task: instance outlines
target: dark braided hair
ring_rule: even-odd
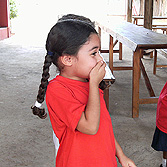
[[[37,98],[37,102],[42,103],[44,101],[46,90],[48,83],[48,78],[50,77],[49,70],[50,65],[51,67],[52,61],[51,55],[48,55],[48,53],[45,57],[45,59],[43,67],[43,71],[42,76],[41,83],[39,87]],[[47,113],[46,113],[44,108],[40,108],[35,106],[32,106],[31,108],[33,112],[34,115],[38,115],[41,119],[45,119],[47,117]]]
[[[49,71],[49,67],[50,67],[52,63],[57,67],[60,72],[63,68],[62,64],[59,61],[59,57],[65,54],[73,55],[76,56],[81,46],[88,40],[90,35],[93,33],[97,34],[97,32],[94,27],[94,23],[90,21],[91,20],[85,17],[71,14],[64,16],[60,19],[58,21],[51,29],[48,35],[46,42],[46,46],[47,54],[45,57],[45,61],[44,61],[42,77],[37,97],[37,103],[42,104],[45,98],[45,95],[48,83],[48,80],[50,76]],[[36,107],[36,105],[31,107],[32,110],[34,115],[38,115],[41,119],[43,119],[47,117],[47,115],[44,108],[41,108],[41,105]],[[107,86],[104,81],[101,81],[99,87],[104,90]]]

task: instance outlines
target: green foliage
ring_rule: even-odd
[[[12,19],[16,17],[17,17],[18,10],[17,10],[15,1],[13,0],[9,0],[10,8],[10,19]]]

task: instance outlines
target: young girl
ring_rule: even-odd
[[[69,15],[64,15],[61,19],[60,17],[59,21],[70,19],[73,19],[82,21],[86,22],[92,26],[94,29],[95,27],[94,23],[93,21],[92,23],[90,19],[83,16],[76,15],[72,14],[67,14]],[[59,141],[57,137],[54,132],[53,130],[53,139],[55,147],[55,155],[57,155],[57,153],[59,146]],[[103,78],[110,79],[115,79],[110,70],[108,66],[106,64],[105,71],[106,69],[105,77]],[[106,81],[102,80],[99,85],[99,86],[103,91],[108,85],[104,82]]]
[[[100,40],[96,31],[91,24],[83,20],[73,19],[60,19],[55,26],[53,26],[48,35],[46,46],[47,53],[43,68],[43,72],[36,103],[34,107],[32,107],[33,113],[41,118],[45,118],[46,116],[45,110],[40,108],[46,92],[46,101],[53,130],[59,140],[60,144],[56,159],[56,167],[117,167],[116,155],[123,167],[136,167],[132,160],[126,157],[114,136],[110,115],[106,108],[106,107],[103,97],[103,91],[99,88],[99,84],[102,80],[105,74],[105,65],[99,53],[100,45]],[[52,63],[57,66],[60,74],[48,83],[49,73],[49,68]]]
[[[163,156],[162,163],[160,167],[167,167],[167,81],[163,88],[160,94],[157,106],[156,124],[156,127],[153,139],[152,146],[156,151],[163,151]]]

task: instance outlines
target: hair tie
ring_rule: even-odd
[[[34,106],[37,106],[35,107],[40,108],[42,105],[42,103],[40,103],[37,101],[36,101]]]
[[[53,52],[49,51],[48,50],[47,55],[53,56],[55,54]]]

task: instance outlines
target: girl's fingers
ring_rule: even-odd
[[[101,61],[96,64],[98,65],[96,65],[99,70],[102,68],[105,68],[106,64],[105,62]]]
[[[105,63],[102,61],[98,61],[100,62],[97,62],[96,66],[94,68],[100,69],[102,65],[103,66]]]

